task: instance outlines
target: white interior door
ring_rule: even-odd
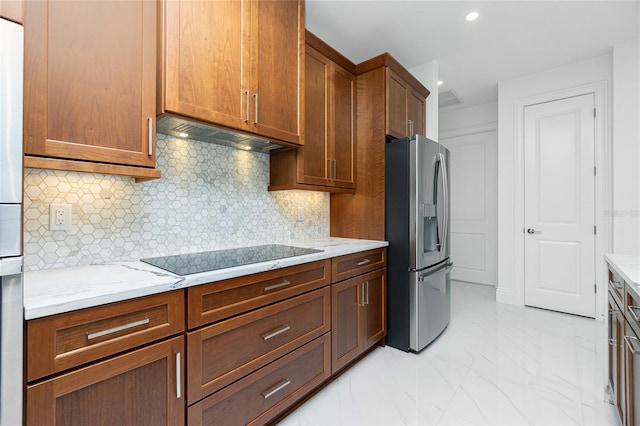
[[[450,232],[451,258],[454,264],[451,274],[452,279],[497,286],[497,139],[496,130],[440,139],[441,143],[450,150],[451,214]]]
[[[594,94],[588,94],[524,107],[524,120],[525,165],[524,212],[524,237],[525,305],[591,317],[595,317],[595,282],[594,188]]]

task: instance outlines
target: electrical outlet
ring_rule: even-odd
[[[70,231],[72,228],[71,204],[50,204],[50,231]]]

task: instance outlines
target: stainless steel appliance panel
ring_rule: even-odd
[[[0,204],[0,258],[6,257],[17,256],[21,255],[22,229],[21,223],[22,219],[22,205],[18,204]]]
[[[410,346],[411,350],[418,352],[434,340],[446,327],[450,320],[450,272],[453,266],[451,262],[447,262],[428,269],[410,274],[411,289],[410,322]]]
[[[18,204],[22,202],[22,185],[23,173],[22,158],[23,154],[22,135],[23,85],[23,28],[19,25],[0,18],[0,39],[2,43],[0,47],[0,204]]]
[[[2,349],[0,353],[0,425],[22,425],[23,375],[23,306],[22,257],[16,258],[0,259],[0,282],[1,286],[0,297],[0,316],[1,320],[0,331],[0,344]]]

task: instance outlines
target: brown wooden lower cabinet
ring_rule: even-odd
[[[331,364],[330,351],[331,333],[327,333],[301,347],[188,408],[187,413],[187,421],[190,426],[199,425],[261,425],[270,421],[327,379],[331,373]]]
[[[625,395],[626,399],[624,408],[625,412],[625,424],[630,425],[637,425],[640,420],[638,416],[640,413],[640,393],[636,392],[635,384],[640,382],[640,343],[637,335],[628,322],[625,323],[624,343],[624,380],[626,391]],[[638,415],[635,414],[638,409]]]
[[[184,425],[184,381],[180,378],[184,376],[184,337],[176,337],[58,376],[27,388],[27,409],[26,424],[35,426],[48,425],[111,425],[115,426],[128,425]]]
[[[373,345],[383,339],[386,334],[386,268],[382,268],[332,285],[332,373],[339,371]]]

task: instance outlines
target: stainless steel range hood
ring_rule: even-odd
[[[227,146],[238,149],[255,151],[260,152],[267,152],[285,146],[254,135],[245,134],[225,129],[186,120],[182,118],[167,115],[157,118],[157,132],[166,134],[181,138],[185,138]]]

